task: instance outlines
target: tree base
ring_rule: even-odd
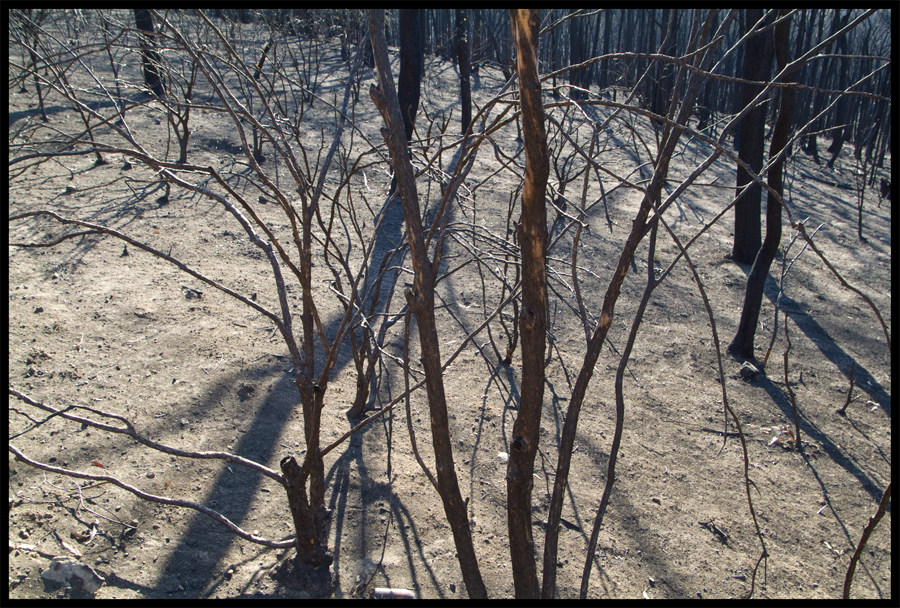
[[[285,560],[275,568],[273,577],[275,581],[289,588],[305,592],[312,599],[329,599],[334,591],[335,576],[331,565],[314,568],[301,564],[298,559],[295,557]]]

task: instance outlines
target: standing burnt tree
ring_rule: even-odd
[[[749,8],[744,11],[745,35],[749,38],[743,50],[743,71],[742,76],[745,81],[737,90],[741,92],[741,107],[745,108],[755,103],[735,131],[739,134],[739,158],[744,162],[737,166],[737,193],[739,197],[735,206],[733,258],[736,263],[752,264],[761,245],[761,188],[750,176],[743,163],[755,173],[759,173],[763,165],[766,124],[766,103],[755,101],[762,88],[762,82],[766,81],[770,71],[772,54],[772,33],[764,28],[772,21],[766,18],[763,9]]]
[[[143,76],[146,84],[156,97],[160,99],[166,98],[164,81],[160,73],[161,60],[159,55],[155,49],[154,28],[151,12],[147,9],[134,9],[136,27],[141,31],[140,40]]]
[[[370,88],[372,100],[381,113],[387,126],[383,133],[389,148],[403,208],[410,254],[415,277],[413,287],[405,293],[408,305],[417,322],[431,418],[432,437],[437,473],[437,486],[454,538],[464,579],[470,598],[486,598],[486,590],[478,567],[468,523],[467,506],[461,495],[453,458],[439,342],[435,318],[435,288],[440,252],[435,252],[433,260],[429,257],[413,170],[406,151],[406,143],[403,137],[403,121],[390,67],[383,32],[384,17],[381,11],[371,10],[369,14],[370,32],[379,84]]]
[[[507,505],[513,574],[517,598],[533,598],[538,596],[538,590],[531,522],[533,475],[535,456],[538,448],[544,390],[544,355],[547,327],[546,248],[547,238],[546,186],[549,174],[549,158],[541,89],[538,71],[538,12],[532,9],[510,10],[516,53],[516,72],[518,76],[522,126],[525,151],[525,173],[522,194],[522,214],[516,231],[522,259],[522,303],[518,321],[522,352],[522,396],[513,429],[507,472]]]
[[[461,119],[461,133],[465,134],[471,122],[472,103],[471,98],[470,67],[470,58],[468,32],[468,24],[466,14],[466,9],[455,9],[455,44],[457,61],[460,77]]]
[[[406,9],[399,9],[400,63],[397,94],[407,143],[412,140],[416,117],[419,107],[421,80],[424,69],[423,45],[421,35],[421,30],[423,19],[422,9]],[[397,179],[395,175],[392,185],[392,191],[396,189]]]

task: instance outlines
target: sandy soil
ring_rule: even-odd
[[[130,418],[140,433],[167,445],[188,449],[229,451],[277,470],[282,457],[304,453],[302,419],[285,346],[260,314],[158,259],[114,239],[91,236],[43,249],[9,248],[9,386],[53,407],[88,406]],[[789,314],[790,377],[808,444],[803,454],[775,442],[794,421],[784,382],[784,317],[765,373],[750,380],[739,375],[740,362],[725,356],[727,394],[746,434],[753,498],[769,555],[757,575],[756,597],[839,598],[849,557],[891,476],[891,383],[889,350],[875,315],[807,250],[792,266],[780,306]],[[724,413],[710,326],[691,274],[682,263],[654,293],[625,378],[626,420],[616,485],[596,551],[590,597],[723,598],[745,596],[761,549],[747,506],[740,443],[731,436],[721,452]],[[9,598],[78,597],[79,591],[40,578],[53,556],[77,554],[107,580],[97,598],[309,597],[278,573],[295,551],[268,549],[237,538],[216,522],[191,510],[144,501],[118,488],[49,475],[17,461],[9,454]],[[335,598],[352,597],[374,587],[408,588],[426,599],[467,597],[440,501],[413,457],[402,406],[345,442],[326,457]],[[93,157],[63,157],[10,179],[9,215],[42,208],[115,228],[177,258],[267,307],[277,305],[271,269],[231,216],[213,201],[173,189],[168,205],[146,167],[124,169],[121,155],[108,155],[109,164],[94,168]],[[284,489],[264,476],[221,461],[180,459],[149,450],[131,440],[56,418],[10,442],[32,459],[83,472],[104,471],[152,494],[196,500],[218,510],[244,529],[272,540],[293,534]],[[506,523],[505,468],[500,453],[507,451],[520,386],[518,350],[510,366],[499,365],[484,331],[468,344],[446,373],[456,465],[485,582],[492,597],[513,596]],[[891,325],[891,204],[867,191],[864,243],[857,239],[852,148],[847,146],[834,172],[797,153],[788,166],[789,199],[796,218],[808,218],[819,246],[847,280],[867,293]],[[619,357],[607,346],[601,356],[581,418],[560,536],[558,595],[577,597],[589,534],[604,483],[614,421],[613,377]],[[571,230],[551,248],[553,356],[549,364],[533,505],[536,557],[540,559],[559,436],[585,342],[581,321],[569,306]],[[579,254],[581,288],[590,314],[596,315],[640,196],[622,187],[608,196],[609,226],[601,203],[589,215]],[[692,257],[711,299],[719,336],[727,343],[736,330],[748,270],[727,258],[732,238],[730,213],[692,247]],[[480,153],[452,219],[464,244],[468,224],[504,237],[507,206],[519,178],[498,170],[498,159],[486,148]],[[440,283],[439,329],[445,358],[499,300],[498,282],[486,275],[486,293],[472,263]],[[694,234],[730,199],[735,169],[723,161],[683,197],[668,219],[682,240]],[[891,515],[889,510],[863,553],[852,590],[855,598],[891,598]],[[196,112],[189,162],[223,168],[241,144],[225,116]],[[348,347],[343,349],[326,396],[322,443],[328,444],[352,427],[345,414],[356,393],[356,373]],[[429,115],[446,115],[457,102],[457,71],[449,64],[429,58],[422,103]],[[621,351],[646,278],[646,243],[626,281],[610,340]],[[638,165],[627,128],[611,123],[597,161],[624,176]],[[381,208],[387,191],[388,165],[380,161],[350,180],[355,202]],[[129,116],[147,149],[164,155],[166,120],[153,102]],[[411,396],[412,423],[422,455],[433,470],[427,402],[421,390]],[[63,232],[51,222],[28,220],[10,224],[10,242],[48,242]],[[323,322],[332,334],[341,311],[321,262],[314,282]],[[30,83],[27,92],[10,90],[10,132],[37,118],[36,96]],[[368,71],[362,86],[355,122],[377,144],[381,119],[365,92],[373,75]],[[324,54],[320,95],[330,100],[342,82],[338,46],[332,42]],[[709,153],[707,145],[685,139],[673,164],[673,184]],[[384,404],[405,390],[399,367],[386,357],[377,399]],[[769,279],[757,341],[761,360],[771,337],[776,281]],[[10,436],[43,416],[10,395]],[[79,119],[53,94],[47,102],[54,127],[71,132]],[[334,122],[329,107],[319,102],[308,113],[310,143]],[[402,235],[402,216],[393,208],[380,229],[378,252]],[[474,95],[480,105],[502,86],[498,72],[483,67]],[[449,240],[442,270],[455,268],[470,256],[460,242]],[[272,204],[257,208],[280,236],[289,228]],[[391,356],[402,353],[402,321],[389,332],[383,349]],[[834,413],[845,401],[853,362],[857,397],[844,418]],[[656,267],[667,268],[677,248],[662,236]],[[495,138],[508,155],[517,152],[512,125]],[[437,185],[423,176],[419,194],[434,207]],[[581,179],[569,185],[568,200],[578,203]],[[285,185],[284,165],[263,165]],[[653,142],[650,126],[636,122],[637,133]],[[399,312],[403,277],[389,309]],[[502,350],[502,330],[495,320],[491,333]],[[455,111],[444,142],[459,130]],[[288,296],[299,305],[299,287],[292,283]],[[601,196],[593,178],[587,200]],[[417,361],[414,329],[410,359]]]

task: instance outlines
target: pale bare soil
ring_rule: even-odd
[[[230,451],[276,469],[283,456],[302,456],[304,428],[286,349],[264,317],[159,260],[110,238],[88,237],[47,249],[9,248],[9,385],[56,408],[76,403],[129,417],[141,434],[184,449]],[[849,558],[892,473],[890,353],[874,314],[807,250],[792,266],[780,307],[789,313],[790,377],[808,446],[803,454],[769,443],[793,418],[783,382],[784,318],[765,374],[749,382],[738,375],[739,362],[725,356],[727,395],[746,433],[752,495],[770,556],[756,575],[757,598],[838,598]],[[601,533],[590,586],[591,597],[722,598],[745,596],[761,550],[747,506],[740,443],[732,436],[720,454],[724,413],[710,326],[692,277],[683,262],[654,293],[625,378],[625,430],[612,502]],[[91,487],[26,466],[9,455],[9,598],[62,598],[78,593],[43,581],[39,573],[69,544],[106,579],[98,598],[307,597],[273,573],[291,555],[244,542],[201,513],[144,502],[110,485]],[[374,572],[371,586],[410,588],[424,598],[466,598],[452,539],[438,496],[415,463],[402,406],[326,456],[336,599],[352,597]],[[270,269],[232,217],[212,201],[175,191],[165,207],[156,202],[162,191],[132,180],[152,178],[139,164],[126,173],[116,155],[96,169],[90,156],[48,162],[9,183],[9,215],[40,208],[108,225],[166,252],[268,307],[277,303]],[[247,530],[275,540],[293,534],[284,490],[269,479],[220,461],[176,459],[58,418],[11,442],[34,459],[75,470],[110,473],[150,493],[200,500]],[[485,581],[492,597],[513,596],[506,526],[504,463],[518,396],[520,360],[501,366],[483,332],[468,344],[446,373],[456,465]],[[847,280],[867,292],[891,325],[891,204],[867,193],[864,243],[856,238],[852,148],[847,147],[834,173],[798,153],[789,163],[789,195],[794,215],[821,229],[815,240]],[[614,423],[613,377],[619,357],[606,346],[581,416],[560,538],[559,597],[577,597],[587,542],[603,486]],[[553,344],[534,490],[534,530],[539,559],[562,422],[584,350],[584,329],[570,308],[572,293],[559,280],[551,307]],[[589,313],[596,314],[640,198],[637,192],[619,189],[608,199],[611,232],[600,204],[593,209],[578,257]],[[690,249],[711,301],[719,335],[727,345],[736,330],[748,268],[730,262],[730,213]],[[440,283],[439,325],[445,358],[483,319],[481,284],[472,264]],[[693,234],[731,198],[734,168],[721,160],[699,186],[684,195],[668,220],[682,240]],[[502,237],[514,178],[502,171],[453,210],[457,229],[474,222]],[[891,598],[891,514],[889,510],[864,552],[853,586],[854,598]],[[239,141],[224,117],[196,113],[189,162],[220,167],[239,151]],[[323,438],[326,445],[353,426],[344,415],[355,395],[355,370],[348,350],[342,354],[326,397]],[[431,59],[422,101],[429,114],[446,113],[457,102],[456,68]],[[643,246],[627,279],[610,340],[621,351],[645,281],[647,246]],[[598,161],[624,176],[637,165],[623,123],[612,123]],[[352,180],[355,198],[380,209],[386,195],[388,166],[383,164]],[[420,390],[411,397],[412,422],[424,460],[433,468],[427,402]],[[153,103],[131,117],[132,129],[160,134],[148,147],[163,154],[165,119]],[[319,263],[314,283],[324,324],[333,332],[340,305],[328,290],[329,272]],[[48,241],[63,232],[49,222],[25,221],[10,225],[10,242]],[[356,122],[376,144],[381,120],[365,92],[372,76],[367,74],[356,111]],[[705,145],[685,139],[673,164],[674,184],[709,153]],[[10,130],[37,116],[32,88],[26,94],[10,90]],[[341,66],[333,43],[324,58],[323,98],[341,90]],[[550,252],[560,280],[570,285],[571,231]],[[10,434],[21,432],[39,413],[10,396]],[[379,398],[383,404],[404,391],[402,373],[388,361]],[[756,344],[768,346],[776,285],[769,280]],[[474,98],[481,105],[502,85],[496,72],[484,67]],[[472,187],[498,167],[496,157],[484,147],[467,183]],[[74,130],[75,118],[58,97],[47,102],[54,125]],[[399,209],[388,214],[379,246],[399,239],[403,228]],[[333,119],[324,103],[309,110],[311,139]],[[842,418],[834,412],[845,400],[853,361],[859,398]],[[658,268],[667,268],[677,248],[661,236]],[[456,241],[448,241],[446,269],[468,256]],[[287,223],[270,204],[258,209],[284,235]],[[510,155],[516,151],[514,126],[495,139]],[[395,329],[385,351],[400,357],[403,333]],[[422,200],[437,201],[437,185],[420,179]],[[500,298],[496,282],[488,277],[487,310]],[[638,133],[652,141],[650,126],[638,122]],[[413,328],[410,356],[415,365],[417,336]],[[577,203],[581,180],[566,195]],[[288,294],[299,305],[299,288],[291,284]],[[455,111],[447,139],[459,129]],[[600,198],[594,182],[587,201]]]

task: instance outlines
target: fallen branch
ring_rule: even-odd
[[[275,471],[260,464],[236,455],[225,452],[193,452],[167,446],[153,441],[137,433],[132,423],[124,417],[85,406],[71,406],[62,411],[34,400],[13,388],[8,388],[9,394],[14,396],[28,404],[66,419],[109,432],[127,435],[136,441],[152,449],[168,454],[187,458],[206,459],[219,459],[249,468],[269,477],[284,486],[285,482],[283,476]],[[68,409],[82,409],[98,415],[118,420],[127,425],[125,429],[111,425],[98,422],[85,418],[65,413]],[[105,479],[98,476],[96,479]],[[93,479],[95,477],[84,477]]]
[[[9,443],[8,450],[15,455],[16,459],[38,469],[70,477],[111,483],[147,501],[188,508],[198,511],[217,521],[226,527],[237,536],[254,543],[274,548],[288,548],[296,545],[296,540],[292,536],[289,540],[273,541],[256,536],[245,531],[236,525],[223,515],[203,505],[188,500],[176,499],[149,494],[129,485],[114,477],[103,475],[92,475],[44,464],[30,459],[14,446]]]

